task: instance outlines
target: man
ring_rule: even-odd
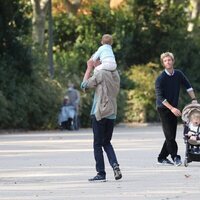
[[[92,124],[94,139],[93,143],[95,162],[96,160],[96,167],[97,175],[90,179],[89,180],[90,182],[99,181],[103,182],[106,181],[106,176],[104,160],[103,153],[103,148],[106,153],[110,164],[113,169],[115,179],[117,180],[122,178],[122,176],[113,146],[112,147],[111,142],[114,126],[114,122],[116,118],[117,108],[116,98],[119,91],[120,83],[120,79],[117,70],[113,71],[103,70],[96,70],[92,77],[90,77],[90,74],[99,61],[94,61],[90,59],[87,64],[88,64],[83,81],[81,85],[81,89],[95,88],[95,93],[91,112],[92,120]]]
[[[174,66],[174,56],[171,52],[167,52],[160,55],[161,63],[165,69],[158,77],[155,83],[156,97],[156,106],[160,117],[165,138],[164,144],[158,157],[158,164],[168,164],[178,166],[182,164],[180,155],[177,154],[178,148],[176,141],[177,119],[177,117],[181,116],[181,111],[177,108],[178,106],[179,95],[181,84],[185,87],[189,95],[193,101],[196,101],[195,95],[192,87],[185,75],[179,70],[174,69],[173,64]],[[166,158],[171,155],[173,162]]]
[[[80,96],[79,91],[74,88],[74,84],[70,83],[68,85],[68,90],[67,88],[66,94],[69,98],[69,105],[74,106],[74,107],[78,113],[78,111],[80,100]]]

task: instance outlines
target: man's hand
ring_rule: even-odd
[[[180,110],[174,107],[171,109],[171,111],[174,115],[178,117],[182,115],[180,114],[182,114]]]
[[[193,104],[198,103],[197,99],[194,99],[190,102]]]
[[[94,63],[94,67],[96,67],[101,64],[101,61],[100,60],[96,60]]]

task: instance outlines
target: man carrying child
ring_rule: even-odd
[[[117,110],[117,97],[120,87],[120,78],[117,70],[116,69],[116,64],[114,54],[113,54],[111,45],[112,43],[112,36],[108,34],[104,34],[101,41],[102,45],[93,56],[89,59],[87,63],[87,67],[81,87],[82,89],[93,88],[95,89],[95,91],[92,108],[90,114],[92,118],[92,124],[94,139],[93,141],[94,155],[96,163],[96,167],[97,175],[89,179],[90,182],[99,181],[106,181],[105,163],[104,162],[103,150],[106,152],[109,162],[114,172],[114,176],[116,180],[121,179],[122,175],[119,166],[114,149],[111,143],[113,132],[114,126],[114,122],[116,118]],[[94,68],[94,72],[92,76],[89,75],[93,70]]]

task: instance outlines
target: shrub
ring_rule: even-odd
[[[132,89],[125,90],[127,94],[127,105],[125,109],[125,116],[124,121],[127,122],[142,122],[153,121],[157,118],[155,104],[155,88],[154,84],[156,77],[158,74],[159,69],[157,64],[149,63],[146,65],[142,65],[132,66],[125,74],[130,80],[134,82],[134,88]]]

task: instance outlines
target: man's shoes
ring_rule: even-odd
[[[175,157],[174,160],[174,165],[176,166],[180,166],[182,163],[181,159],[179,157]]]
[[[164,159],[159,159],[157,163],[157,164],[162,165],[173,165],[175,164],[168,159],[166,158]]]
[[[96,176],[87,180],[90,182],[106,182],[106,180],[105,176],[100,175],[96,175]]]
[[[122,173],[121,172],[118,164],[114,164],[113,167],[114,174],[115,180],[118,180],[122,178]]]

